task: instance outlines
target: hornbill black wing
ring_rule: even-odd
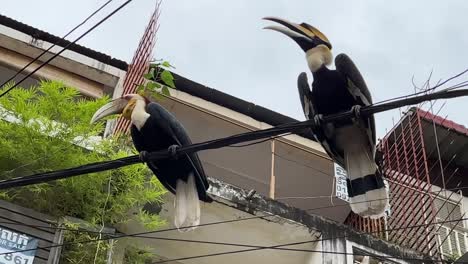
[[[163,179],[159,178],[158,178],[161,184],[169,191],[174,194],[176,193],[176,191],[174,187],[168,182]],[[148,166],[155,175],[160,175],[159,172],[160,174],[159,168],[153,163],[151,163],[151,166]]]
[[[299,74],[298,79],[297,86],[298,84],[299,95],[305,117],[309,120],[313,120],[315,115],[318,113],[314,105],[314,99],[311,92],[306,73],[303,72]],[[334,146],[334,142],[326,137],[326,132],[325,134],[324,128],[311,128],[312,131],[316,139],[322,146],[330,157],[341,166],[344,167],[344,159],[343,154],[336,151],[338,148]]]
[[[358,104],[365,106],[372,105],[372,99],[371,95],[363,78],[359,71],[351,59],[345,54],[339,54],[335,59],[336,70],[342,74],[343,74],[347,82],[347,86],[349,91],[355,99]],[[367,121],[365,125],[372,148],[375,154],[376,135],[375,122],[374,116],[370,116]]]
[[[173,115],[160,105],[156,103],[151,103],[147,105],[147,112],[151,115],[155,115],[156,119],[160,119],[158,125],[169,135],[170,135],[179,146],[184,146],[191,145],[192,142],[185,129],[183,126]],[[209,187],[209,183],[200,160],[196,153],[189,153],[191,154],[186,154],[188,159],[192,165],[196,173],[196,181],[201,183],[205,193]],[[207,200],[212,200],[206,194]]]

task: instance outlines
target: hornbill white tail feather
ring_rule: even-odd
[[[193,230],[196,226],[200,224],[200,204],[197,191],[197,187],[195,181],[193,173],[188,176],[187,182],[185,182],[181,179],[177,180],[175,200],[175,210],[174,221],[175,225],[179,230],[183,232]]]
[[[349,126],[337,129],[336,133],[337,137],[337,144],[343,148],[344,156],[344,164],[348,177],[348,185],[350,197],[350,206],[352,211],[362,216],[368,216],[374,218],[378,218],[382,216],[387,208],[388,200],[388,194],[379,171],[378,167],[373,158],[373,149],[369,146],[367,137],[360,127],[356,126]]]

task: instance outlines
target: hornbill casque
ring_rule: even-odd
[[[96,111],[90,122],[93,123],[107,116],[121,113],[123,117],[131,121],[131,135],[135,148],[141,153],[143,151],[150,152],[168,149],[175,146],[184,146],[192,144],[192,143],[184,127],[173,115],[160,105],[154,102],[150,102],[147,98],[137,94],[128,94],[106,104]],[[196,153],[191,153],[174,158],[170,158],[152,161],[148,161],[147,164],[165,188],[175,195],[174,206],[175,206],[174,223],[177,228],[182,231],[188,231],[194,229],[200,222],[200,204],[199,200],[206,202],[212,202],[212,198],[206,192],[209,186],[201,161]]]
[[[306,54],[306,59],[313,76],[312,91],[309,86],[306,73],[301,73],[298,78],[298,85],[300,100],[306,118],[314,120],[315,125],[311,127],[315,137],[321,144],[331,158],[338,164],[345,168],[347,175],[349,200],[352,211],[364,217],[378,218],[382,216],[388,206],[388,191],[385,186],[382,176],[375,161],[375,148],[376,142],[375,121],[373,116],[365,117],[360,116],[360,107],[372,104],[372,98],[364,80],[357,68],[350,58],[344,54],[339,54],[335,59],[335,71],[326,67],[332,63],[331,43],[325,35],[316,28],[306,23],[297,24],[275,17],[267,17],[263,18],[277,23],[283,26],[269,26],[264,28],[281,32],[294,40]],[[353,119],[330,123],[325,123],[321,120],[323,116],[348,111],[352,109],[355,114]]]

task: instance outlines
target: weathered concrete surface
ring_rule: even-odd
[[[210,180],[211,185],[210,192],[214,194],[219,202],[228,204],[240,210],[256,215],[266,214],[265,212],[273,214],[278,217],[299,223],[307,227],[310,232],[320,232],[324,241],[322,245],[324,251],[342,251],[343,243],[339,241],[325,242],[327,238],[343,238],[365,247],[374,249],[387,255],[408,259],[428,259],[429,257],[409,249],[376,238],[371,235],[360,233],[343,224],[336,223],[319,216],[311,214],[303,210],[289,206],[286,204],[255,194],[251,197],[247,198],[246,191],[236,187],[211,178]],[[335,261],[325,263],[339,263]],[[407,261],[410,262],[419,262],[417,261]]]
[[[368,248],[376,254],[414,259],[420,259],[428,257],[386,242],[365,234],[360,234],[345,226],[274,200],[269,199],[257,194],[249,195],[249,191],[210,178],[211,186],[209,191],[216,201],[210,204],[202,204],[202,224],[215,223],[211,225],[201,226],[191,232],[182,233],[175,230],[169,231],[158,231],[148,234],[146,238],[132,238],[125,242],[150,249],[162,259],[177,260],[178,263],[230,264],[239,263],[267,263],[271,264],[290,263],[306,264],[319,263],[353,263],[351,256],[321,252],[340,252],[353,253],[350,244],[358,245],[362,248]],[[145,206],[146,210],[158,214],[169,223],[163,229],[173,229],[173,196],[169,194],[165,203],[161,206]],[[118,227],[119,231],[126,234],[148,231],[136,222],[132,221]],[[306,251],[291,251],[267,249],[255,250],[255,247],[267,247],[296,243],[287,247]],[[183,258],[187,258],[214,253],[223,253],[218,256],[204,257],[191,260],[179,260]],[[230,243],[232,245],[207,244],[199,241]],[[198,240],[193,242],[168,241],[167,239]],[[243,253],[235,251],[254,249]],[[232,244],[248,245],[251,247],[237,246]]]

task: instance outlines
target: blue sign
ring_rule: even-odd
[[[2,227],[0,227],[0,264],[32,264],[34,259],[35,254],[38,244],[38,240],[27,235],[26,234],[18,233]]]

